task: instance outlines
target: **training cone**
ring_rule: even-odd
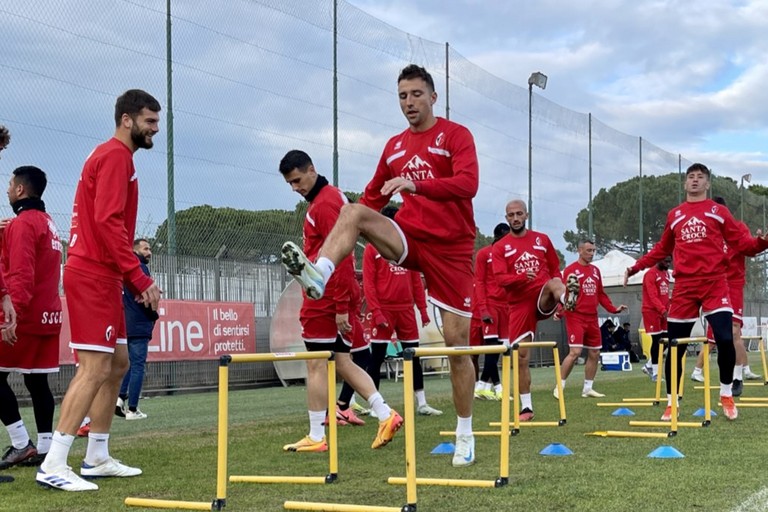
[[[618,408],[611,414],[614,416],[634,416],[635,414],[633,411],[628,408]]]
[[[670,446],[661,446],[651,452],[648,456],[650,458],[684,458],[683,454],[675,448]]]
[[[455,450],[455,445],[449,442],[445,442],[437,445],[431,452],[431,454],[453,454]]]
[[[705,409],[703,408],[700,408],[692,414],[696,417],[701,417],[705,415]],[[716,411],[710,410],[710,414],[712,417],[717,416],[717,415]]]
[[[564,445],[560,443],[552,443],[543,449],[540,453],[540,455],[553,456],[562,456],[573,455],[572,451]]]

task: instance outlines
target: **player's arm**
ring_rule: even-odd
[[[723,234],[726,241],[736,252],[743,255],[752,257],[757,255],[768,248],[768,239],[763,236],[753,237],[745,224],[735,221],[729,211],[729,215],[724,215]],[[737,240],[735,244],[731,243],[730,239]]]
[[[624,286],[626,286],[629,277],[644,269],[649,268],[673,253],[675,238],[668,215],[667,222],[659,242],[655,245],[652,250],[637,260],[633,266],[627,268],[625,272]]]
[[[493,246],[492,253],[492,266],[494,277],[499,285],[506,290],[514,287],[529,280],[527,274],[517,274],[509,268],[503,244],[497,243]]]
[[[627,309],[627,306],[623,304],[617,307],[612,302],[610,298],[605,291],[603,285],[602,278],[601,274],[597,285],[598,289],[598,300],[600,305],[607,311],[612,314],[618,313]]]
[[[486,287],[487,279],[495,279],[494,275],[488,276],[487,267],[487,258],[493,254],[482,250],[476,254],[475,261],[475,276],[474,285],[476,305],[481,318],[485,322],[489,322],[492,317],[488,308],[487,291]]]
[[[475,145],[471,133],[465,128],[461,127],[453,135],[446,149],[451,154],[452,176],[430,180],[413,182],[415,186],[415,193],[436,201],[449,201],[459,199],[473,199],[477,193],[479,182],[479,167]]]
[[[362,196],[359,200],[359,203],[367,206],[379,212],[383,207],[387,205],[392,194],[382,195],[382,189],[387,181],[390,177],[390,172],[386,160],[386,148],[381,156],[374,175],[371,180],[366,186]]]
[[[109,253],[123,275],[125,284],[135,293],[141,294],[154,284],[153,280],[142,272],[139,263],[132,250],[132,242],[129,238],[125,224],[125,211],[128,195],[128,185],[132,172],[129,159],[125,159],[116,152],[107,154],[99,167],[94,204],[94,219],[99,229],[99,235],[104,247]]]
[[[8,267],[6,271],[6,282],[8,289],[13,291],[11,298],[16,314],[23,317],[28,313],[28,309],[33,297],[32,293],[35,285],[36,239],[34,226],[17,217],[8,227],[5,231],[3,249],[8,256]]]
[[[364,250],[363,261],[363,286],[367,307],[371,313],[374,324],[380,326],[386,325],[387,321],[382,312],[376,285],[378,269],[377,262],[377,250],[369,243]]]
[[[428,314],[425,289],[422,280],[421,273],[413,270],[409,270],[408,273],[411,279],[412,291],[415,304],[420,313],[422,326],[426,326],[430,321]]]
[[[544,247],[546,247],[546,257],[547,269],[551,278],[557,278],[562,280],[562,276],[560,268],[560,261],[556,251],[549,237],[545,236],[544,241]]]

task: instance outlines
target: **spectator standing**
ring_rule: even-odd
[[[123,300],[126,322],[128,354],[130,365],[129,370],[123,378],[116,405],[115,414],[130,420],[139,420],[147,418],[146,414],[139,410],[138,403],[141,393],[145,371],[148,349],[155,323],[159,318],[158,313],[150,307],[136,301],[128,288],[124,286]],[[147,240],[142,237],[134,241],[133,250],[145,275],[151,277],[148,265],[152,256],[151,248]]]

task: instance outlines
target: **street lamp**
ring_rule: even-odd
[[[529,218],[528,223],[530,229],[532,225],[532,94],[533,86],[535,85],[543,90],[546,88],[547,80],[547,76],[540,72],[533,72],[528,80],[529,99],[528,148],[528,214]]]
[[[740,220],[743,221],[744,217],[744,182],[751,183],[751,174],[745,174],[741,176],[741,195],[740,216]]]

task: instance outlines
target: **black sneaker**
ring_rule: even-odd
[[[0,483],[9,483],[14,481],[14,479],[12,476],[0,475]]]
[[[31,439],[24,448],[19,449],[9,446],[0,461],[0,469],[6,469],[23,462],[37,455],[37,451]]]
[[[45,459],[48,453],[38,453],[18,464],[21,466],[40,466]]]
[[[732,385],[732,392],[733,396],[738,397],[742,395],[743,389],[743,384],[742,380],[738,380],[734,379]]]

